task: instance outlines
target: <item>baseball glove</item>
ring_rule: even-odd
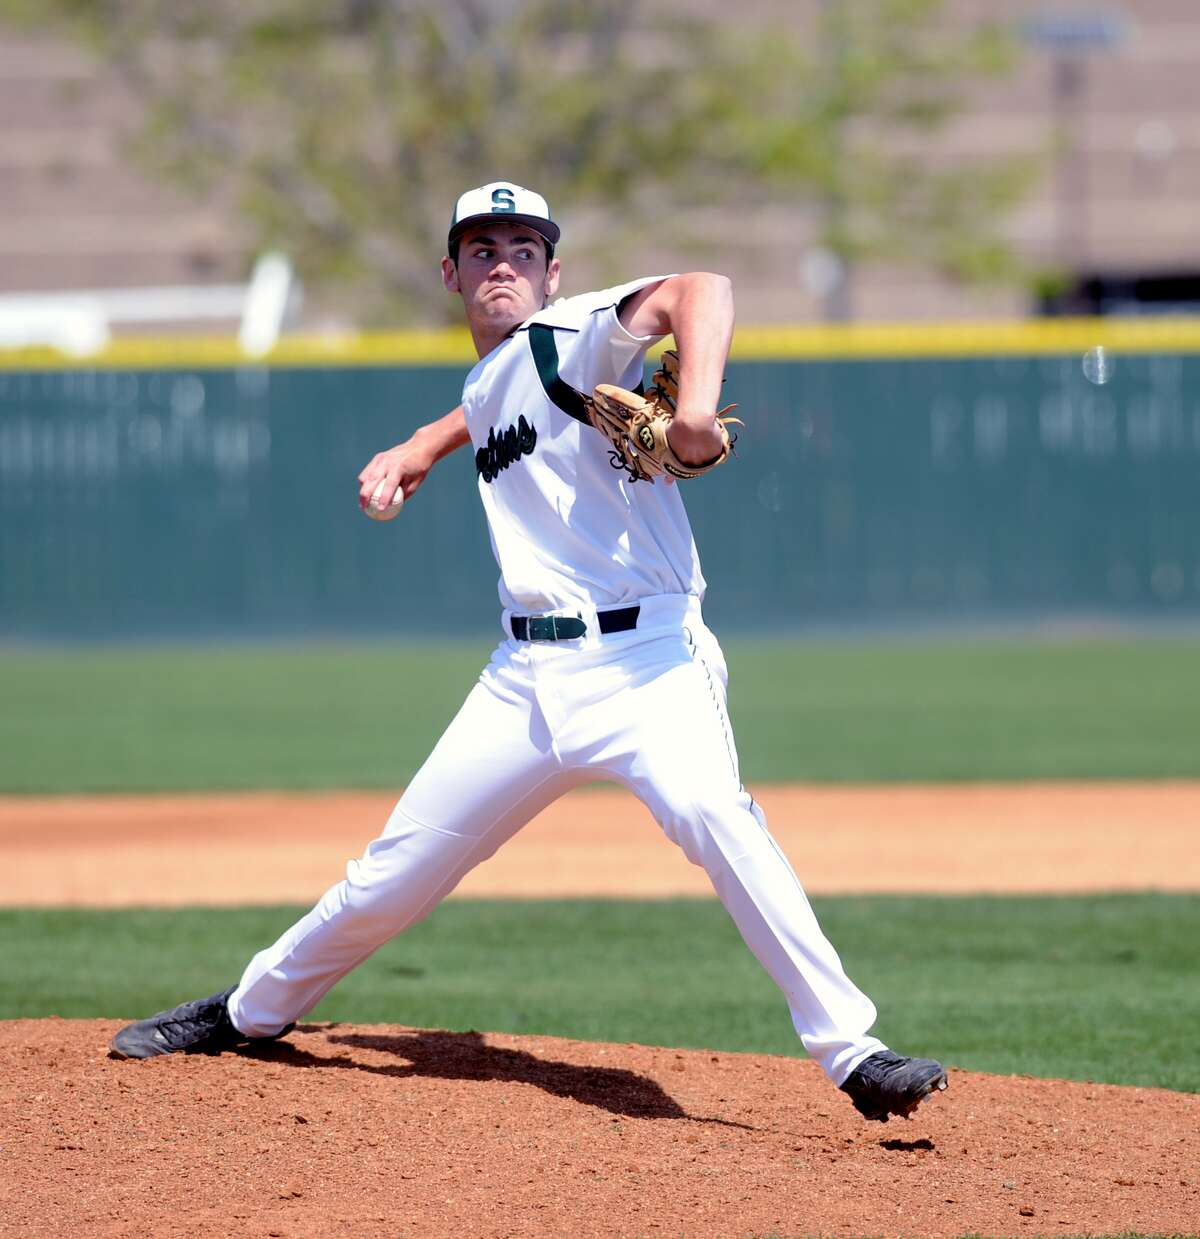
[[[667,432],[676,409],[679,387],[679,356],[673,349],[663,353],[661,367],[653,376],[652,385],[644,395],[609,384],[598,385],[591,396],[581,393],[590,424],[607,438],[612,448],[610,455],[612,467],[625,470],[633,481],[650,480],[665,473],[677,479],[698,478],[726,461],[736,441],[726,428],[731,424],[743,425],[739,419],[723,416],[737,406],[731,405],[719,411],[717,417],[723,440],[722,451],[711,460],[700,464],[687,463],[679,459],[670,446]]]

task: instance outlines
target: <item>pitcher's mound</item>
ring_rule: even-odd
[[[248,1053],[122,1061],[106,1056],[117,1022],[47,1020],[0,1023],[0,1235],[144,1235],[401,1236],[956,1236],[973,1231],[991,1236],[1193,1231],[1200,1216],[1200,1097],[1158,1090],[987,1076],[951,1070],[949,1089],[923,1105],[911,1122],[865,1123],[810,1062],[774,1057],[585,1043],[552,1038],[335,1025],[305,1025],[283,1042]]]

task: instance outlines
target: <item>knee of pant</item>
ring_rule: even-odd
[[[367,847],[362,856],[348,865],[346,878],[356,886],[371,892],[385,892],[399,888],[422,888],[437,884],[445,873],[458,867],[476,845],[475,839],[433,831],[411,822],[405,830],[375,839]]]
[[[383,883],[362,882],[353,872],[356,862],[352,862],[347,878],[326,892],[319,906],[322,920],[336,929],[340,938],[349,941],[374,941],[403,929],[406,913],[403,901],[396,898],[396,893]]]
[[[404,837],[385,837],[372,842],[361,857],[348,863],[344,899],[347,909],[368,916],[385,915],[404,923],[453,875],[460,870],[473,845],[473,840],[442,835],[417,828]]]
[[[379,904],[391,903],[428,885],[433,876],[426,871],[431,867],[426,865],[392,863],[395,858],[385,856],[373,855],[368,851],[363,857],[348,864],[346,884],[350,901],[356,906],[365,910]]]
[[[326,892],[318,907],[321,919],[343,949],[354,946],[373,949],[408,928],[422,916],[422,896],[420,892],[397,883],[385,882],[366,883],[348,878]]]
[[[348,911],[370,913],[381,907],[392,903],[403,890],[403,884],[395,875],[358,861],[352,861],[347,868],[347,879],[343,885],[345,889],[344,906]]]
[[[423,897],[423,886],[413,876],[386,866],[372,863],[368,857],[349,862],[346,879],[335,888],[336,906],[333,910],[343,931],[352,934],[357,931],[369,938],[377,936],[381,928],[399,932],[412,918]]]

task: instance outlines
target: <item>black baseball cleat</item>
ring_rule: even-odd
[[[231,1023],[226,1003],[236,987],[231,988],[207,998],[190,1001],[120,1029],[110,1044],[110,1053],[117,1057],[143,1059],[177,1052],[218,1053],[241,1045],[274,1040],[295,1028],[293,1023],[273,1037],[251,1038],[242,1033]]]
[[[861,1063],[840,1087],[850,1096],[856,1109],[868,1120],[887,1122],[891,1114],[908,1118],[921,1102],[933,1092],[947,1088],[947,1075],[943,1066],[934,1060],[906,1058],[885,1050],[875,1053]]]

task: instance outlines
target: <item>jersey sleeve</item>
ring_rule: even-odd
[[[556,333],[562,379],[580,391],[589,391],[600,382],[632,387],[640,381],[644,354],[661,336],[633,336],[619,319],[619,307],[633,293],[671,277],[660,275],[640,279],[563,303],[571,308],[571,314],[549,324],[560,328]]]

